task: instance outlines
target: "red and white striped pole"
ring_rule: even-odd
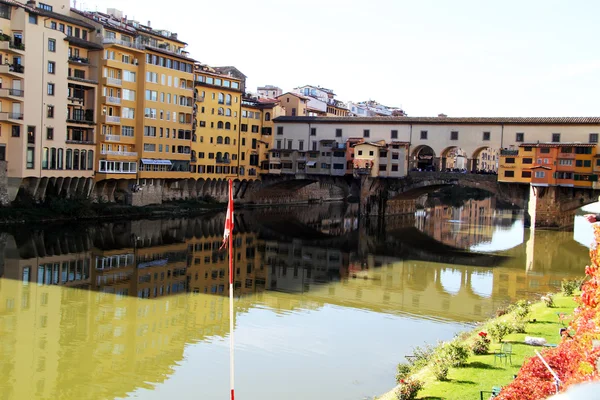
[[[232,182],[231,178],[228,183],[229,188],[228,203],[225,225],[224,236],[224,245],[226,245],[228,239],[229,253],[229,301],[230,323],[230,396],[231,400],[234,400],[235,395],[234,392],[234,313],[233,302],[234,298],[233,259],[233,231],[234,227],[233,212],[234,211]]]

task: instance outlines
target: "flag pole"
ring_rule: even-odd
[[[233,302],[234,298],[233,273],[233,201],[232,180],[229,178],[228,187],[229,185],[228,198],[228,205],[226,221],[226,230],[227,228],[227,219],[229,219],[229,225],[230,229],[228,237],[229,243],[229,299],[230,333],[230,396],[231,400],[234,400],[235,395],[234,394],[234,313]]]

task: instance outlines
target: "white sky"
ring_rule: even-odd
[[[402,106],[410,116],[432,116],[442,112],[452,116],[598,116],[596,99],[600,82],[600,57],[597,44],[597,17],[600,13],[600,2],[577,0],[562,1],[540,0],[490,2],[478,0],[226,0],[125,0],[78,0],[78,8],[105,11],[108,6],[120,9],[130,18],[146,24],[149,19],[153,27],[177,32],[195,59],[213,66],[234,65],[248,76],[247,88],[255,92],[257,85],[272,84],[287,90],[306,84],[320,85],[334,90],[341,101],[373,99],[390,106]]]

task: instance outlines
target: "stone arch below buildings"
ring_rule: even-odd
[[[411,157],[411,169],[424,170],[438,170],[438,160],[435,151],[430,146],[424,145],[420,145],[413,150]]]
[[[463,149],[458,146],[449,146],[443,150],[440,154],[440,171],[453,170],[464,170],[468,171],[469,169],[470,160],[467,153]]]
[[[497,173],[498,155],[498,151],[488,146],[483,146],[476,149],[473,153],[471,157],[471,166],[468,170],[474,172]]]

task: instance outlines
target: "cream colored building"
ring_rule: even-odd
[[[433,152],[433,157],[429,158],[431,165],[438,170],[444,169],[449,154],[453,154],[457,149],[466,154],[466,167],[469,171],[477,169],[474,160],[480,159],[482,153],[492,157],[492,164],[499,149],[514,148],[524,142],[568,142],[597,143],[600,129],[600,118],[595,117],[589,118],[463,118],[439,117],[374,117],[370,118],[354,117],[291,117],[286,109],[286,116],[276,119],[276,140],[292,141],[305,140],[309,144],[323,140],[333,140],[344,142],[352,138],[361,138],[367,141],[397,141],[410,143],[409,154],[409,168],[416,168],[420,153],[425,150]]]

